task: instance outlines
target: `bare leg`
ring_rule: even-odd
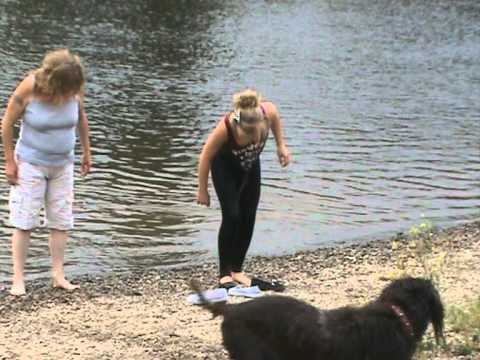
[[[15,229],[12,236],[12,247],[13,269],[13,277],[12,286],[10,290],[10,294],[17,296],[25,295],[26,294],[24,278],[24,268],[30,242],[30,231],[28,230]]]
[[[68,234],[66,231],[51,229],[50,232],[50,238],[49,242],[50,250],[52,258],[52,268],[53,286],[61,288],[68,290],[73,290],[78,288],[81,286],[72,284],[65,278],[64,267],[64,256],[66,245],[68,238]]]

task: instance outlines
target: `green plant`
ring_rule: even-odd
[[[447,261],[447,252],[438,250],[434,243],[435,227],[427,219],[418,226],[410,227],[408,242],[402,243],[398,240],[392,240],[392,253],[394,260],[395,267],[389,278],[396,278],[406,276],[421,276],[430,279],[438,286],[440,286],[441,276],[446,265]]]
[[[480,352],[480,295],[477,299],[468,304],[464,307],[454,306],[449,307],[447,313],[447,322],[453,334],[450,346],[451,350],[460,355],[469,355]]]

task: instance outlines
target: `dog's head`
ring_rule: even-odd
[[[406,277],[401,279],[396,280],[389,284],[382,292],[378,301],[385,303],[392,303],[400,306],[411,317],[410,321],[414,322],[419,333],[416,335],[422,336],[428,325],[428,323],[432,323],[437,342],[443,341],[444,312],[444,308],[438,292],[430,280],[419,278]]]

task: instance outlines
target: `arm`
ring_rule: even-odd
[[[277,147],[277,153],[281,166],[284,167],[288,165],[291,160],[291,156],[285,142],[282,122],[278,111],[275,105],[269,101],[264,104],[270,124],[271,129],[274,135]]]
[[[79,100],[79,122],[78,126],[80,142],[83,150],[82,162],[81,167],[81,175],[84,176],[90,172],[91,166],[92,160],[91,162],[90,139],[90,135],[88,119],[85,109],[84,104],[84,98],[82,93]]]
[[[210,170],[211,162],[214,157],[225,143],[228,137],[227,129],[224,121],[221,121],[209,136],[203,148],[199,158],[198,175],[198,184],[197,203],[208,206],[210,205],[210,198],[208,192],[208,178]]]
[[[13,185],[18,182],[17,164],[16,163],[14,154],[13,135],[13,129],[15,122],[21,118],[24,112],[25,108],[33,93],[33,75],[32,75],[25,78],[18,86],[9,100],[6,110],[3,117],[1,126],[2,140],[4,150],[5,164],[5,174],[9,183]]]

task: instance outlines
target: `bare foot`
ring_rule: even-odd
[[[14,282],[9,292],[11,295],[16,296],[21,296],[26,295],[25,283],[22,281],[20,282]]]
[[[224,284],[229,282],[233,282],[234,281],[232,277],[230,276],[222,276],[224,277],[220,278],[219,282],[220,284]]]
[[[69,281],[62,277],[63,278],[53,278],[53,287],[56,288],[60,288],[64,289],[68,291],[72,291],[81,287],[79,285],[75,285],[69,282]]]
[[[232,272],[232,276],[233,280],[245,286],[250,287],[251,285],[251,279],[243,272],[236,272],[238,273]]]

